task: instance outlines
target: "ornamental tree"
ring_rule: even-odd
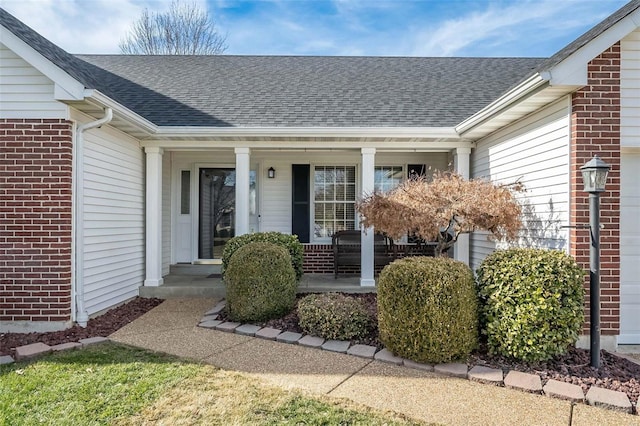
[[[434,172],[432,179],[421,177],[410,178],[389,192],[384,193],[376,192],[367,196],[357,204],[357,209],[362,217],[361,223],[366,227],[374,226],[377,232],[382,232],[393,238],[400,238],[405,235],[410,234],[427,241],[437,241],[436,255],[441,255],[455,244],[461,234],[476,231],[488,231],[491,239],[515,240],[521,225],[521,207],[515,196],[515,192],[524,191],[521,184],[500,185],[484,179],[475,179],[467,180],[458,174],[450,172]]]

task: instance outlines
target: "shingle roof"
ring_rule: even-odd
[[[349,127],[372,126],[406,127],[453,126],[491,102],[540,63],[541,59],[521,58],[414,58],[392,57],[299,57],[265,56],[168,56],[78,55],[80,59],[108,72],[97,84],[96,88],[156,124],[169,126],[180,125],[200,126]]]
[[[136,56],[114,55],[70,55],[0,8],[0,22],[45,57],[89,88],[94,88],[158,125],[170,126],[257,127],[444,127],[455,126],[487,105],[528,76],[557,64],[639,7],[640,0],[633,0],[550,58],[436,58],[380,57],[234,56]]]
[[[362,126],[399,127],[446,127],[455,125],[489,103],[520,79],[531,72],[542,60],[529,58],[413,58],[391,57],[301,57],[269,56],[136,56],[114,55],[70,55],[0,8],[0,22],[45,57],[89,88],[96,89],[156,124],[170,126],[307,127],[358,127]]]

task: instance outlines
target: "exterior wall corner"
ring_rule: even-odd
[[[589,254],[590,238],[588,229],[580,228],[589,224],[589,207],[588,194],[582,190],[580,167],[596,154],[611,166],[606,190],[601,197],[601,271],[601,334],[614,336],[620,334],[620,137],[620,112],[621,108],[620,95],[620,43],[618,42],[592,60],[587,66],[588,76],[588,85],[573,93],[571,100],[570,177],[570,217],[569,252],[585,270],[589,271]],[[589,334],[589,275],[585,279],[585,321],[583,333]]]

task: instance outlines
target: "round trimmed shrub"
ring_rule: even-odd
[[[222,273],[225,274],[232,256],[239,248],[247,244],[255,242],[266,242],[275,244],[284,247],[289,253],[291,257],[291,262],[295,272],[298,282],[303,274],[303,247],[296,235],[285,234],[278,232],[260,232],[256,233],[244,234],[230,239],[225,245],[222,257]]]
[[[285,248],[271,243],[258,242],[247,244],[239,248],[231,258],[224,279],[226,286],[226,307],[230,320],[241,322],[248,322],[263,321],[279,317],[291,311],[294,305],[297,287],[297,282],[289,254]]]
[[[441,363],[466,357],[478,346],[478,329],[477,298],[472,270],[463,263],[447,258],[413,257],[396,261],[385,267],[380,275],[378,287],[378,324],[380,339],[387,349],[398,356],[422,363]]]
[[[298,310],[299,324],[305,333],[327,339],[348,340],[365,337],[369,333],[371,325],[371,319],[364,304],[360,300],[337,293],[328,293],[324,294],[312,294],[304,297],[298,303]]]
[[[486,334],[489,352],[524,361],[541,361],[566,352],[568,348],[576,343],[584,320],[583,316],[584,292],[583,286],[585,273],[569,255],[561,251],[553,250],[522,248],[495,251],[483,261],[477,271],[478,286],[481,302],[481,321],[483,333]]]

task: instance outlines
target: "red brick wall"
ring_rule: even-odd
[[[72,206],[72,125],[69,121],[54,119],[0,119],[0,321],[69,321],[71,317],[71,242]]]
[[[579,168],[596,154],[611,166],[607,183],[607,191],[601,194],[601,223],[605,226],[601,231],[601,332],[604,335],[619,335],[620,273],[619,221],[620,217],[620,44],[617,43],[590,62],[588,66],[588,85],[573,94],[572,99],[572,119],[570,157],[571,169],[571,199],[570,220],[573,225],[588,225],[589,221],[588,193],[584,193],[581,175]],[[570,229],[570,252],[584,268],[589,272],[589,254],[590,238],[588,229]],[[589,334],[589,280],[588,275],[585,280],[586,297],[584,334]]]
[[[304,251],[303,270],[305,274],[334,274],[334,259],[332,246],[329,244],[303,244]],[[356,274],[360,274],[360,266],[340,266],[338,271],[339,275],[348,274],[352,275]],[[375,268],[375,274],[379,274],[383,267],[382,265]]]
[[[332,246],[329,244],[303,244],[304,251],[303,272],[309,274],[319,273],[324,274],[333,273],[333,255]]]

